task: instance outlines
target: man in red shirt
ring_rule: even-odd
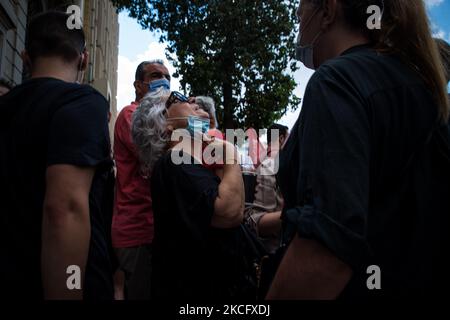
[[[115,125],[114,142],[114,156],[117,168],[116,195],[112,231],[112,237],[113,245],[116,250],[120,266],[125,276],[125,298],[132,300],[144,300],[150,298],[151,247],[154,233],[152,203],[149,177],[145,177],[142,173],[138,154],[131,136],[131,129],[132,115],[139,105],[140,100],[149,92],[154,91],[161,87],[170,88],[170,73],[161,60],[142,62],[137,68],[134,86],[136,90],[136,100],[120,112]]]

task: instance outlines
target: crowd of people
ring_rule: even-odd
[[[137,66],[134,84],[135,100],[121,110],[115,122],[113,147],[109,137],[110,110],[107,100],[92,87],[80,84],[89,59],[83,29],[67,29],[67,13],[49,12],[38,15],[29,23],[23,60],[32,77],[15,87],[4,81],[0,82],[0,110],[5,120],[0,124],[0,213],[2,262],[0,268],[1,295],[8,299],[148,300],[159,299],[218,301],[235,297],[246,299],[335,299],[398,298],[436,295],[447,288],[450,201],[450,103],[447,91],[450,75],[450,48],[444,40],[433,40],[423,1],[341,0],[302,0],[297,14],[301,23],[296,58],[306,66],[316,70],[306,88],[300,117],[292,130],[276,123],[267,130],[267,154],[254,162],[254,187],[246,188],[243,177],[245,171],[238,149],[219,128],[214,99],[206,96],[189,97],[171,89],[171,75],[162,60],[144,61]],[[381,29],[368,29],[366,8],[374,2],[382,7]],[[368,285],[372,265],[381,270],[381,284]],[[205,150],[219,151],[212,162],[205,160]]]

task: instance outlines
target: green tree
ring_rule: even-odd
[[[293,59],[295,42],[296,23],[295,12],[299,1],[267,0],[169,0],[112,0],[120,10],[128,10],[130,17],[137,19],[141,26],[152,31],[160,31],[160,41],[168,43],[168,57],[173,63],[182,79],[181,83],[186,94],[213,96],[218,105],[218,119],[224,128],[248,127],[265,128],[282,117],[289,109],[296,110],[301,100],[293,94],[296,84],[289,71],[297,71],[297,65]]]

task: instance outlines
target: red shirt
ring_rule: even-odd
[[[214,137],[221,140],[224,140],[224,136],[222,132],[220,130],[216,129],[211,129],[208,131],[208,135],[212,137]]]
[[[131,123],[132,115],[139,105],[135,102],[124,108],[120,113],[115,124],[114,141],[114,157],[116,162],[117,170],[115,206],[112,227],[112,237],[113,247],[118,248],[123,248],[134,247],[147,244],[151,244],[154,236],[153,217],[150,183],[150,179],[143,176],[140,169],[141,168],[136,147],[132,141],[131,132]]]

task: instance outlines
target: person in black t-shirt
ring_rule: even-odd
[[[283,212],[285,242],[287,250],[268,294],[268,299],[302,299],[435,297],[448,288],[449,217],[450,167],[442,151],[449,147],[444,138],[449,111],[445,78],[431,34],[423,1],[341,0],[302,0],[298,13],[301,22],[297,56],[307,67],[317,69],[307,86],[301,114],[280,157],[279,183],[285,200]],[[382,14],[371,18],[366,12],[370,5],[378,5]],[[379,23],[380,30],[367,27]]]
[[[227,258],[228,245],[232,245],[234,228],[240,225],[243,219],[244,197],[242,177],[236,150],[233,145],[221,140],[208,141],[209,145],[216,144],[216,148],[225,148],[223,174],[221,180],[213,170],[203,166],[202,149],[191,148],[192,144],[202,138],[208,130],[209,115],[196,104],[188,102],[188,98],[173,92],[169,98],[164,90],[159,91],[144,98],[133,117],[132,133],[134,142],[137,145],[144,171],[151,175],[151,182],[155,227],[152,263],[152,297],[157,298],[214,300],[231,296],[232,284],[235,280],[232,268],[237,264]],[[196,130],[192,127],[193,124],[207,124]],[[181,133],[183,138],[180,142],[175,136]],[[185,159],[181,163],[173,159]]]
[[[0,98],[0,113],[3,119],[0,124],[0,242],[2,258],[0,265],[0,280],[3,299],[113,299],[112,271],[109,256],[110,213],[105,210],[111,197],[111,170],[110,145],[108,129],[108,102],[92,87],[76,84],[86,67],[88,59],[83,29],[69,30],[66,24],[70,15],[59,12],[48,12],[34,18],[29,25],[26,47],[23,57],[31,72],[31,79],[16,87],[7,95]]]

